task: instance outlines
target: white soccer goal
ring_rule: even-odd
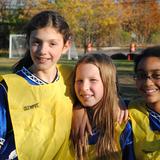
[[[26,50],[26,46],[24,45],[26,45],[25,40],[26,42],[25,35],[19,34],[10,34],[9,45],[9,58],[19,58],[24,56]]]
[[[77,60],[78,58],[78,53],[74,42],[72,42],[71,45],[70,49],[69,49],[67,54],[68,56],[68,60],[73,60],[71,59]]]

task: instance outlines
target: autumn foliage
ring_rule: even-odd
[[[14,22],[18,26],[20,22],[25,22],[32,16],[41,10],[52,9],[59,11],[66,19],[71,27],[74,36],[74,40],[77,46],[84,47],[86,52],[86,46],[91,42],[94,46],[98,48],[106,46],[110,46],[129,45],[133,40],[138,44],[147,44],[152,43],[153,37],[160,36],[160,5],[157,0],[137,0],[139,1],[131,0],[82,0],[55,0],[55,3],[49,3],[45,0],[32,0],[24,1],[26,5],[17,9],[12,12],[4,6],[6,0],[0,0],[0,20],[1,24],[6,22],[9,23]]]

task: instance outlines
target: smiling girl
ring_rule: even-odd
[[[129,104],[129,113],[130,119],[124,132],[124,136],[127,137],[125,141],[121,142],[124,153],[123,160],[160,160],[160,46],[156,46],[154,47],[147,48],[140,53],[135,60],[135,68],[134,66],[135,73],[134,77],[136,84],[136,86],[140,93],[142,97],[135,100]],[[123,146],[127,142],[128,147]]]
[[[92,129],[92,134],[86,136],[86,140],[84,144],[78,143],[78,140],[75,145],[75,149],[76,155],[78,159],[86,159],[90,160],[95,159],[120,159],[121,155],[119,143],[119,136],[117,131],[116,133],[115,127],[117,124],[117,119],[119,111],[119,100],[117,90],[117,81],[116,68],[112,61],[110,57],[104,54],[98,53],[93,54],[88,54],[82,57],[78,62],[75,67],[73,81],[74,85],[73,90],[76,105],[78,103],[86,109],[88,114]]]
[[[70,47],[69,43],[71,35],[69,27],[63,18],[57,12],[51,11],[43,11],[33,17],[25,28],[25,32],[27,43],[27,48],[25,56],[14,66],[14,70],[15,74],[3,75],[0,79],[0,154],[0,159],[38,160],[55,160],[72,159],[67,155],[68,151],[68,144],[71,126],[72,110],[72,104],[67,87],[70,86],[69,82],[71,71],[69,67],[65,66],[57,66],[57,63],[61,55],[67,51]]]

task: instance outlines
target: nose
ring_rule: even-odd
[[[145,80],[144,78],[144,83],[147,85],[152,85],[154,83],[152,77],[151,76],[147,76]]]
[[[89,90],[89,82],[85,81],[82,83],[81,89],[84,91]]]
[[[39,48],[39,54],[46,54],[47,52],[47,46],[44,42]]]
[[[152,76],[146,75],[145,80],[150,79],[148,80],[152,80]]]
[[[153,79],[152,75],[146,75],[144,79],[145,81],[149,81],[148,80],[153,82],[154,81],[154,77]]]

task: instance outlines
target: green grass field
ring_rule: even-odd
[[[138,97],[139,95],[136,90],[133,78],[132,79],[133,73],[133,63],[132,61],[122,60],[115,60],[113,61],[117,67],[118,78],[119,80],[120,88],[120,92],[123,97],[127,99],[130,99],[132,97]],[[17,59],[11,59],[3,57],[4,58],[0,57],[0,74],[2,74],[11,73],[11,69],[12,65],[16,63],[19,60]],[[64,58],[60,60],[60,63],[64,64],[73,65],[77,62],[75,61],[69,61]]]

